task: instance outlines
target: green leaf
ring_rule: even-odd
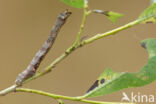
[[[85,0],[61,0],[61,1],[70,6],[77,8],[84,8],[85,6]]]
[[[156,23],[156,3],[152,3],[151,6],[144,10],[144,12],[139,16],[139,20],[141,18],[147,18],[149,19],[147,19],[140,23],[144,23],[142,24],[147,23]],[[147,17],[151,17],[149,18]]]
[[[122,14],[111,11],[110,11],[106,13],[107,18],[110,20],[114,23],[116,23],[116,20],[124,15]]]
[[[114,23],[116,23],[116,20],[124,15],[116,12],[110,11],[94,10],[93,11],[94,13],[103,14],[104,15],[110,20]]]
[[[142,41],[141,44],[147,51],[149,55],[149,58],[147,64],[139,71],[135,73],[126,72],[118,73],[114,72],[110,69],[106,69],[102,75],[98,78],[98,85],[91,90],[83,96],[81,97],[86,98],[100,96],[111,93],[127,88],[135,87],[139,87],[150,84],[151,83],[156,80],[156,39],[154,38],[150,38],[152,39],[147,39]],[[106,80],[105,83],[99,83],[101,79],[105,79]]]

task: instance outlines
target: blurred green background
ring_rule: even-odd
[[[59,13],[68,8],[73,13],[68,20],[61,30],[53,47],[46,57],[39,68],[39,70],[42,70],[48,65],[56,58],[64,52],[74,41],[80,25],[82,18],[83,11],[79,9],[72,8],[64,4],[59,0],[0,0],[0,48],[0,89],[3,89],[13,84],[18,74],[24,70],[27,66],[35,54],[47,38],[49,32],[57,17]],[[156,37],[156,33],[155,24],[149,24],[145,25],[138,25],[127,30],[120,32],[115,35],[104,38],[96,41],[74,52],[57,66],[52,72],[23,86],[29,88],[38,89],[54,93],[59,94],[70,96],[79,96],[84,94],[93,83],[99,75],[103,72],[105,68],[110,67],[115,71],[120,72],[124,71],[133,72],[137,72],[142,66],[146,64],[148,57],[147,52],[140,45],[140,41],[147,38]],[[110,10],[125,14],[123,15],[125,16],[118,20],[115,25],[104,16],[103,15],[93,14],[88,17],[87,21],[83,35],[90,37],[98,33],[102,33],[120,26],[125,24],[136,19],[145,8],[150,4],[150,0],[89,0],[90,9],[95,9]],[[23,93],[13,93],[0,98],[0,104],[58,104],[55,100],[47,97],[33,94]],[[131,88],[123,90],[125,92],[130,95],[131,92],[149,95],[156,95],[156,82],[151,84],[140,88]],[[93,98],[94,100],[111,101],[120,101],[122,97],[122,91],[121,91],[107,95],[101,97]],[[77,104],[80,102],[73,102],[65,101],[66,104]]]

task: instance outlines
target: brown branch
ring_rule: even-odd
[[[34,58],[32,60],[28,66],[23,72],[19,74],[15,82],[18,86],[22,85],[22,82],[27,79],[33,76],[35,73],[41,62],[52,46],[56,38],[59,31],[65,22],[68,17],[70,16],[71,12],[69,12],[66,10],[60,14],[57,19],[55,24],[52,29],[48,38],[41,48],[36,54]]]

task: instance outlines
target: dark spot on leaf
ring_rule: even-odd
[[[100,82],[102,85],[105,81],[104,77],[103,80],[102,78]]]
[[[98,87],[98,84],[99,80],[96,80],[94,83],[89,89],[86,93],[87,93],[91,91],[97,87]]]
[[[142,45],[141,46],[146,49],[146,43],[144,42],[140,44]]]

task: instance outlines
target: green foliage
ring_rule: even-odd
[[[155,23],[156,21],[156,3],[152,3],[151,6],[144,10],[144,12],[138,17],[141,18],[145,18],[151,16],[153,16],[149,18],[142,22],[140,23]]]
[[[146,65],[139,71],[135,73],[126,72],[120,73],[116,73],[114,72],[110,69],[106,69],[102,75],[97,79],[100,80],[103,78],[106,80],[105,83],[100,84],[99,82],[98,85],[86,93],[83,97],[87,98],[90,97],[94,97],[103,95],[118,91],[122,89],[133,87],[140,87],[151,83],[156,80],[156,39],[146,39],[141,42],[142,46],[147,50],[149,55],[149,59]]]
[[[77,8],[84,8],[85,6],[85,0],[61,0],[61,1],[70,6]]]
[[[124,15],[116,12],[110,11],[94,10],[93,9],[93,13],[103,14],[104,15],[110,20],[114,23],[116,23],[116,20]]]
[[[122,14],[111,11],[109,11],[106,16],[108,16],[106,17],[114,23],[116,23],[116,20],[124,15]]]

